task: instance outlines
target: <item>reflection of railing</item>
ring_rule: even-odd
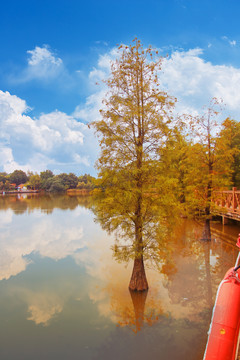
[[[238,220],[240,220],[240,191],[239,189],[238,191],[236,187],[233,187],[232,190],[228,191],[215,191],[213,192],[212,201],[217,207],[218,208],[217,212],[221,212],[222,209],[222,211],[221,215],[225,214],[225,216],[234,218]]]

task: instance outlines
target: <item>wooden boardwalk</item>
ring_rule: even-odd
[[[240,221],[240,190],[238,190],[235,187],[231,189],[233,190],[225,191],[214,191],[213,194],[212,199],[212,203],[216,205],[216,207],[213,212],[217,215],[222,216],[223,222],[225,224],[227,219],[233,219],[239,221]]]

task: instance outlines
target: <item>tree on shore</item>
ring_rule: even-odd
[[[8,174],[4,172],[0,172],[0,190],[2,191],[15,190],[15,184],[18,186],[20,184],[25,184],[33,189],[38,190],[43,190],[47,192],[63,192],[69,189],[84,189],[89,191],[94,189],[96,185],[96,179],[92,176],[88,174],[85,174],[78,177],[73,173],[65,174],[67,173],[62,173],[58,175],[54,175],[51,170],[46,170],[39,173],[41,174],[30,172],[29,170],[27,174],[21,170],[16,170],[12,173]],[[12,187],[11,184],[14,184]]]
[[[27,184],[29,186],[34,190],[39,190],[41,183],[41,179],[40,175],[38,175],[37,173],[35,174],[30,175],[29,180]]]
[[[15,183],[18,187],[18,185],[26,183],[28,181],[28,177],[24,171],[20,170],[15,170],[14,172],[9,175],[9,179],[10,183]]]
[[[171,196],[166,179],[159,172],[159,147],[164,146],[172,119],[171,111],[174,107],[175,99],[171,97],[165,92],[161,90],[158,79],[158,74],[161,69],[162,59],[150,46],[146,50],[136,38],[131,46],[119,46],[119,58],[112,63],[111,74],[106,82],[109,92],[103,102],[105,107],[101,110],[101,120],[92,122],[90,126],[94,127],[100,139],[101,153],[97,164],[101,186],[105,190],[104,197],[98,210],[98,215],[107,230],[114,230],[118,232],[118,240],[122,238],[127,240],[127,246],[115,245],[115,253],[121,257],[132,257],[134,261],[132,275],[129,286],[130,290],[144,291],[148,289],[148,284],[145,272],[144,261],[148,254],[156,253],[157,239],[154,246],[153,236],[157,234],[159,221],[165,222],[166,212],[159,213],[160,205],[166,204]]]

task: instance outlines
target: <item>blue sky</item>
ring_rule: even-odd
[[[221,97],[226,105],[224,113],[238,120],[240,113],[240,27],[239,23],[240,7],[239,0],[176,0],[120,1],[42,0],[7,1],[1,1],[0,28],[0,171],[12,172],[15,168],[40,172],[48,168],[56,173],[67,172],[95,174],[94,166],[98,153],[98,141],[86,125],[87,121],[96,120],[105,90],[103,86],[96,87],[95,83],[109,74],[109,61],[114,58],[116,45],[122,43],[129,44],[136,35],[146,47],[150,44],[160,49],[162,55],[170,54],[163,66],[164,73],[161,78],[163,88],[178,98],[178,112],[199,113],[202,107],[214,96]]]

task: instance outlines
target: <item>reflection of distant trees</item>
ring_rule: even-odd
[[[27,211],[31,212],[38,209],[47,214],[51,214],[54,209],[73,210],[79,206],[87,208],[90,208],[92,203],[91,197],[87,196],[82,196],[62,194],[43,194],[45,195],[37,194],[25,194],[14,196],[10,195],[0,196],[0,210],[4,210],[11,209],[17,214],[22,214]]]
[[[15,214],[20,215],[26,212],[28,207],[26,202],[20,201],[18,198],[17,201],[15,203],[15,208],[14,210]]]

